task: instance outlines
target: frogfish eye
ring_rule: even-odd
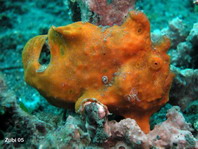
[[[153,70],[159,70],[161,68],[162,64],[162,59],[160,57],[154,56],[156,57],[152,57],[150,60],[150,64],[149,62],[150,66],[150,68]]]

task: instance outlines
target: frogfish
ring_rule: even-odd
[[[170,58],[166,53],[170,46],[170,42],[168,38],[164,37],[156,43],[152,42],[150,32],[150,23],[146,16],[141,12],[131,10],[122,25],[115,25],[111,27],[103,27],[94,25],[88,22],[76,22],[69,25],[58,27],[52,26],[49,30],[47,35],[40,35],[33,38],[28,41],[23,50],[22,57],[24,69],[24,78],[27,83],[38,90],[40,94],[44,96],[50,103],[58,107],[75,109],[78,113],[85,102],[97,102],[106,106],[110,112],[128,118],[135,119],[138,124],[145,133],[148,133],[150,129],[149,122],[149,117],[169,100],[169,92],[174,75],[170,70]],[[46,65],[41,64],[39,60],[43,46],[48,47],[50,54],[50,62]]]

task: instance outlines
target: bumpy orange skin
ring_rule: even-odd
[[[149,21],[143,13],[139,12],[131,11],[128,16],[125,22],[120,26],[115,25],[111,27],[104,29],[89,23],[78,22],[67,26],[59,27],[52,27],[49,31],[48,35],[43,35],[35,37],[27,43],[23,51],[23,61],[25,73],[25,79],[27,83],[36,88],[52,104],[60,107],[69,108],[73,108],[76,102],[76,112],[79,109],[84,99],[95,98],[102,103],[107,106],[110,112],[135,119],[145,133],[149,132],[149,117],[168,101],[169,97],[169,91],[173,76],[169,69],[169,65],[170,61],[169,57],[166,53],[170,45],[169,40],[165,38],[160,43],[152,44],[150,37],[150,28]],[[41,50],[47,38],[50,49],[51,57],[50,63],[45,70],[39,71],[41,65],[38,61]]]

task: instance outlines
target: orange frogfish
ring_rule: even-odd
[[[75,108],[77,112],[83,103],[91,99],[95,99],[107,107],[110,112],[116,114],[135,119],[143,131],[147,134],[150,130],[149,121],[150,116],[169,100],[169,92],[174,74],[169,70],[170,58],[166,53],[169,48],[170,44],[169,40],[165,37],[157,43],[152,43],[150,35],[150,25],[146,16],[141,12],[131,11],[124,22],[121,26],[115,25],[111,27],[100,27],[87,22],[77,22],[66,26],[58,27],[51,27],[47,35],[43,35],[37,36],[29,40],[24,48],[22,55],[26,82],[35,88],[52,104],[59,107],[70,108]],[[48,65],[43,65],[39,63],[39,59],[42,49],[47,44],[50,51],[50,61]]]

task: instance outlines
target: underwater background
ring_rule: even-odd
[[[0,0],[0,148],[37,148],[41,149],[50,148],[64,148],[68,149],[95,148],[114,148],[118,149],[137,148],[176,148],[181,149],[185,148],[192,149],[198,148],[198,0],[163,0],[159,1],[155,0],[124,0],[132,5],[130,9],[143,11],[150,21],[152,42],[158,40],[162,35],[166,35],[171,41],[171,45],[168,52],[167,52],[171,59],[170,66],[171,71],[175,74],[170,91],[169,100],[163,107],[150,118],[150,125],[151,129],[150,133],[146,134],[137,126],[134,120],[115,115],[112,115],[100,125],[100,121],[93,123],[89,121],[87,117],[76,114],[74,110],[58,108],[52,105],[35,89],[27,84],[24,80],[24,71],[22,61],[22,52],[23,48],[29,39],[35,36],[46,34],[51,26],[64,26],[77,21],[91,22],[97,24],[98,18],[81,0]],[[43,62],[49,61],[49,53],[45,52],[42,59]],[[110,25],[104,21],[101,25]],[[107,4],[114,3],[109,0]],[[98,0],[98,2],[103,2],[103,0]]]

